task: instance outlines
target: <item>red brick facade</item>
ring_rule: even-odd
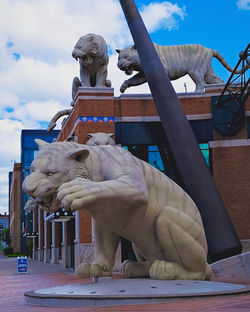
[[[250,227],[247,218],[250,214],[250,142],[248,141],[247,124],[246,124],[236,136],[224,138],[218,131],[214,130],[214,142],[210,142],[210,147],[212,151],[212,167],[214,179],[240,239],[250,239]],[[76,97],[74,107],[70,116],[64,125],[58,140],[64,140],[73,133],[78,137],[78,143],[86,143],[88,133],[95,132],[102,132],[111,133],[115,131],[114,122],[116,118],[129,118],[142,117],[157,118],[158,115],[152,99],[149,95],[122,95],[118,98],[114,98],[112,89],[103,90],[93,89],[80,89]],[[205,94],[183,94],[179,96],[180,101],[187,116],[190,120],[208,119],[212,119],[211,104],[211,96],[219,95],[221,91],[217,86],[214,90],[210,88]],[[84,224],[84,230],[80,229],[79,236],[80,242],[85,243],[91,242],[91,221],[86,211],[82,211],[78,214],[82,224]],[[114,117],[114,121],[104,122],[76,122],[78,117]],[[230,147],[224,146],[219,147],[216,141],[225,142],[230,142],[224,144],[235,145]],[[250,111],[250,97],[246,104],[246,111]],[[232,140],[236,144],[230,143]]]
[[[213,176],[218,189],[224,203],[229,213],[231,220],[235,227],[236,231],[241,239],[250,239],[250,222],[249,224],[250,216],[250,145],[246,146],[218,147],[212,149],[213,169]]]
[[[21,164],[19,163],[15,163],[14,166],[11,183],[9,197],[10,195],[10,206],[9,210],[10,216],[10,233],[11,245],[13,248],[15,253],[20,253],[21,251],[21,237],[22,233],[21,226]]]

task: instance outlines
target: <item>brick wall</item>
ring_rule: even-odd
[[[213,162],[213,171],[214,179],[240,239],[250,239],[250,228],[248,220],[250,213],[250,143],[247,139],[247,125],[245,125],[236,136],[224,138],[218,131],[214,130],[214,138],[215,144],[210,144]],[[88,89],[80,88],[76,97],[74,107],[59,136],[59,140],[64,140],[73,133],[78,137],[78,143],[86,143],[88,133],[101,132],[114,133],[115,129],[115,119],[141,120],[145,117],[155,119],[159,118],[151,95],[129,95],[125,94],[115,99],[113,93],[113,89]],[[211,107],[211,97],[220,94],[223,86],[219,89],[217,85],[215,90],[210,86],[205,94],[180,94],[179,99],[188,118],[198,120],[212,118]],[[80,242],[87,243],[91,241],[91,221],[86,211],[80,211],[80,218],[85,224],[85,232],[80,233]],[[97,122],[80,120],[80,117],[112,117],[113,119],[106,122],[102,121]],[[245,105],[246,111],[250,112],[250,96]],[[222,145],[229,140],[236,142],[233,147],[231,143]],[[216,142],[223,142],[219,146]]]
[[[234,146],[232,147],[217,147],[212,149],[213,171],[213,176],[217,187],[230,216],[232,222],[240,239],[250,239],[250,146]]]
[[[15,254],[16,253],[20,253],[21,251],[21,196],[21,164],[19,163],[15,163],[14,166],[11,184],[10,191],[10,231],[11,245],[14,249]]]

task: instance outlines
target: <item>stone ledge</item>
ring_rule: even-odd
[[[250,276],[250,252],[246,252],[235,256],[218,261],[212,264],[211,267],[213,274],[214,277],[239,278],[249,278]]]
[[[30,292],[25,292],[25,303],[33,305],[61,307],[86,306],[114,306],[128,304],[145,304],[157,302],[162,302],[178,298],[195,298],[199,297],[238,294],[249,292],[249,287],[242,285],[216,282],[185,280],[173,280],[169,281],[159,280],[154,280],[145,278],[139,279],[109,279],[105,281],[90,283],[72,284],[44,289],[40,289]]]

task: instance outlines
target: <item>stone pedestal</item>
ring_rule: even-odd
[[[37,233],[38,231],[38,211],[39,210],[35,209],[33,211],[33,232]],[[38,259],[38,237],[34,237],[36,238],[33,238],[33,246],[32,255],[33,259]]]
[[[44,222],[44,262],[49,263],[51,258],[51,252],[52,236],[51,238],[52,233],[51,228],[52,230],[52,226],[51,222],[45,221]],[[46,214],[44,211],[44,219],[46,215]]]
[[[107,310],[107,306],[112,306],[139,304],[148,304],[164,302],[171,300],[180,300],[184,298],[196,299],[200,297],[206,297],[210,298],[213,296],[224,295],[241,294],[249,292],[249,287],[245,285],[234,284],[226,283],[191,280],[185,281],[172,280],[168,281],[162,280],[154,280],[145,278],[139,279],[113,279],[105,277],[97,279],[97,282],[88,283],[72,284],[62,286],[58,286],[45,289],[40,289],[30,292],[25,292],[25,303],[32,305],[62,307],[84,307],[88,306],[92,308],[96,308],[96,306],[106,306],[103,310]],[[126,311],[133,310],[128,306]]]
[[[75,229],[75,219],[71,219],[70,221],[64,222],[63,223],[62,229],[63,233],[62,237],[63,237],[61,246],[62,250],[62,264],[67,268],[74,267],[74,249]]]
[[[58,264],[59,262],[59,245],[58,232],[59,224],[53,220],[52,223],[52,237],[51,254],[51,262],[55,264]]]
[[[44,212],[39,206],[38,211],[38,260],[43,261],[44,259],[44,225]]]
[[[50,263],[51,255],[51,249],[46,249],[43,251],[44,253],[43,259],[45,263]]]

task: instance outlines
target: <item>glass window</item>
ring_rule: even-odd
[[[248,140],[250,137],[250,117],[247,117],[247,122],[248,136]]]
[[[149,164],[162,171],[164,171],[164,167],[159,150],[157,146],[155,145],[149,145],[148,148],[148,160]]]
[[[2,222],[0,222],[0,229],[4,229],[4,223]]]
[[[161,148],[161,154],[157,145],[127,145],[122,147],[130,151],[133,155],[146,161],[151,165],[168,175],[169,177],[178,183],[176,179],[173,167],[172,162],[167,152],[166,147]],[[204,157],[207,165],[210,166],[210,157],[209,144],[207,143],[200,143],[199,146]],[[162,153],[162,158],[161,156]],[[164,167],[165,164],[165,169]]]
[[[122,146],[124,149],[128,150],[137,157],[142,159],[148,162],[149,164],[162,171],[164,171],[164,167],[159,150],[157,145],[133,145],[125,146],[126,145]],[[146,156],[145,154],[146,152]]]
[[[208,143],[201,143],[203,144],[199,144],[201,151],[203,155],[208,166],[210,165],[209,156],[209,147]]]

